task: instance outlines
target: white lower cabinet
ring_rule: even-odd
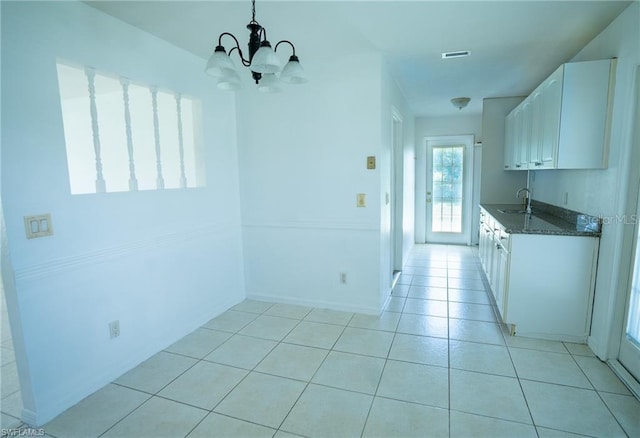
[[[486,226],[488,221],[494,219],[484,211],[484,223],[481,223],[479,255],[498,310],[502,319],[510,328],[512,334],[529,337],[582,343],[586,341],[589,332],[599,241],[598,237],[537,234],[505,234],[498,221],[494,221],[493,230]]]

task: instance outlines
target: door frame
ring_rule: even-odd
[[[393,106],[391,112],[392,114],[390,162],[390,213],[391,217],[390,228],[390,272],[392,276],[392,282],[394,272],[402,270],[403,233],[403,156],[404,128],[402,114]]]
[[[615,315],[611,321],[611,326],[607,350],[614,349],[614,353],[607,362],[614,371],[627,385],[637,398],[640,398],[640,382],[619,362],[620,346],[625,336],[627,319],[627,310],[629,303],[634,271],[634,258],[636,253],[637,235],[640,231],[640,225],[623,227],[623,247],[621,251],[621,260],[628,260],[620,264],[620,286],[617,291]],[[640,210],[640,170],[635,166],[630,166],[629,173],[627,198],[625,211],[631,215],[636,214],[635,221],[639,220]],[[631,148],[630,164],[637,162],[640,158],[640,139],[638,135],[640,131],[640,66],[636,66],[635,75],[635,98],[633,118],[636,122],[633,132],[634,143]]]
[[[473,177],[474,163],[474,134],[461,135],[430,136],[425,138],[424,144],[426,163],[425,169],[426,173],[424,192],[425,196],[421,202],[425,216],[424,227],[425,243],[447,243],[471,245],[472,241],[473,203],[473,185],[474,181]],[[452,233],[448,234],[449,238],[446,237],[433,239],[428,238],[429,233],[428,228],[431,222],[429,215],[429,211],[427,199],[432,176],[432,154],[429,149],[434,146],[444,146],[446,145],[464,145],[463,159],[464,173],[463,177],[462,234],[460,235]]]
[[[621,290],[627,292],[623,296],[624,310],[621,314],[622,319],[619,324],[617,347],[617,352],[614,359],[608,362],[618,376],[624,381],[637,398],[640,398],[640,375],[635,375],[621,362],[622,342],[626,342],[626,330],[632,290],[635,265],[639,266],[636,257],[640,257],[640,225],[636,223],[636,225],[631,233],[633,237],[633,242],[629,259],[629,265],[627,281],[621,283],[627,287]],[[635,216],[635,221],[640,215],[640,192],[637,192],[636,211],[638,212]]]

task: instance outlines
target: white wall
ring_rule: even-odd
[[[6,290],[16,349],[25,352],[17,356],[25,410],[24,419],[33,424],[41,424],[244,298],[234,98],[216,91],[213,81],[203,75],[203,60],[78,2],[2,2],[2,199],[13,268],[3,262],[4,280],[9,284],[15,273],[15,287]],[[70,196],[56,69],[57,57],[200,98],[203,104],[203,134],[208,187],[196,189]],[[22,216],[51,212],[55,235],[27,241]],[[108,322],[120,321],[121,336],[114,340],[109,340]]]
[[[385,262],[389,250],[385,198],[388,188],[391,103],[403,108],[397,91],[383,79],[381,55],[364,53],[336,59],[330,63],[304,64],[311,80],[302,87],[288,86],[282,94],[263,96],[249,87],[238,95],[238,130],[246,285],[248,297],[376,314],[381,311],[382,284],[388,281]],[[366,193],[366,209],[355,206],[357,193]],[[377,157],[377,169],[367,171],[366,158],[372,155]],[[346,285],[339,282],[342,271],[348,275]],[[411,128],[412,115],[407,114],[406,130]]]
[[[474,141],[482,141],[482,116],[477,114],[441,117],[417,118],[415,124],[415,141],[416,149],[415,172],[415,242],[420,243],[425,243],[426,225],[426,199],[427,157],[426,138],[434,136],[474,135]],[[479,152],[478,148],[474,148],[474,159],[470,161],[474,163],[474,189],[478,186],[480,175],[479,163],[475,154]],[[477,236],[477,209],[474,208],[474,217],[472,221],[472,236]],[[474,207],[480,202],[475,198],[473,202]],[[472,243],[476,243],[477,239],[473,238]]]
[[[526,180],[527,172],[517,171],[504,171],[505,130],[505,117],[525,98],[521,97],[507,97],[505,98],[491,98],[483,100],[483,134],[482,157],[482,170],[480,202],[490,204],[515,204],[519,202],[515,195],[518,188],[526,187]]]
[[[537,171],[532,185],[534,199],[593,215],[601,215],[609,218],[626,213],[630,166],[639,166],[630,160],[633,142],[635,82],[636,67],[640,64],[640,29],[638,22],[640,15],[640,4],[634,1],[625,11],[571,60],[575,62],[618,57],[611,131],[609,165],[605,170],[577,170]],[[620,327],[611,326],[616,314],[624,305],[626,273],[620,276],[623,241],[625,229],[633,225],[607,220],[602,233],[591,336],[588,343],[602,359],[613,357],[617,352],[617,345],[609,340]],[[562,194],[568,192],[568,205],[562,205]]]
[[[380,216],[380,170],[366,170],[366,156],[380,153],[380,56],[373,54],[350,56],[323,64],[304,64],[310,75],[310,81],[302,87],[289,86],[279,95],[260,95],[251,87],[238,94],[238,139],[241,175],[241,189],[246,288],[249,297],[371,313],[378,313]],[[366,193],[367,208],[356,208],[356,193]],[[347,273],[347,284],[340,283],[340,272]]]

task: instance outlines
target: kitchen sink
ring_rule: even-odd
[[[526,210],[516,209],[498,209],[499,212],[505,214],[525,214],[526,212]]]

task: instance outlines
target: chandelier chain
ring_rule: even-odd
[[[255,0],[252,0],[252,22],[256,22],[255,18],[256,14],[255,4]]]

